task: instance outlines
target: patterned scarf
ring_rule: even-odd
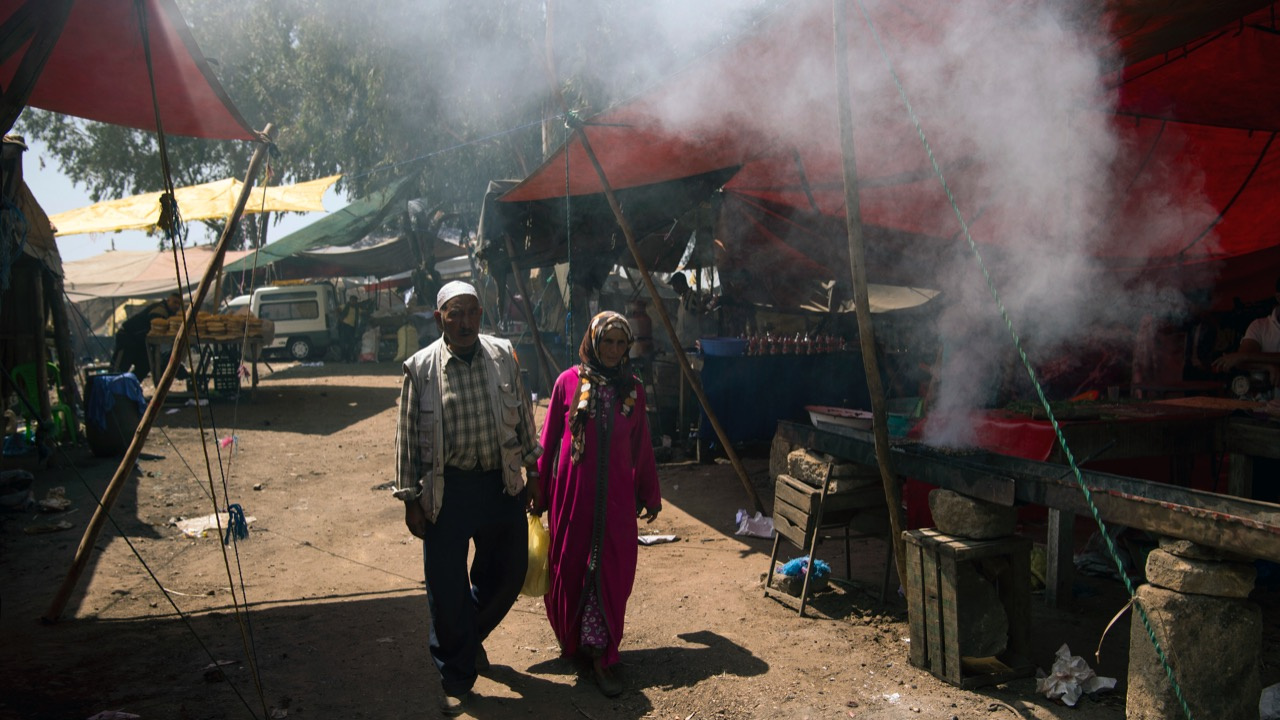
[[[593,317],[579,349],[579,356],[582,361],[578,367],[579,382],[576,394],[577,399],[570,419],[571,445],[570,459],[575,464],[581,461],[585,446],[585,428],[589,418],[596,417],[599,389],[609,384],[614,387],[618,398],[622,399],[620,411],[624,417],[629,417],[637,400],[637,380],[627,367],[630,349],[634,339],[629,323],[621,314],[606,310]],[[626,333],[627,348],[617,366],[608,368],[599,359],[599,343],[606,333],[616,329]]]

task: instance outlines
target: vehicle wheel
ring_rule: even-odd
[[[291,358],[298,361],[304,361],[308,359],[312,352],[312,347],[310,342],[306,337],[290,338],[287,345],[288,351]]]

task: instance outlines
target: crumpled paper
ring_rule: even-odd
[[[205,537],[208,532],[218,533],[220,528],[225,530],[230,522],[230,513],[220,512],[222,513],[210,514],[202,517],[179,519],[173,523],[186,537],[195,538]],[[246,525],[252,523],[257,519],[252,516],[245,516]]]
[[[1074,706],[1082,694],[1113,689],[1117,679],[1098,676],[1080,656],[1073,656],[1066,643],[1057,650],[1051,673],[1047,676],[1041,676],[1038,681],[1036,691],[1043,694],[1050,699],[1061,699],[1067,706]]]
[[[774,526],[772,517],[764,517],[762,513],[758,511],[752,516],[744,509],[738,509],[736,517],[736,521],[740,524],[735,534],[771,539],[774,534]]]

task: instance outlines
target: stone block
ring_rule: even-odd
[[[1257,720],[1261,684],[1259,668],[1263,631],[1262,612],[1257,604],[1244,600],[1181,593],[1147,584],[1138,588],[1136,598],[1146,610],[1157,638],[1170,661],[1174,674],[1194,717],[1218,720]],[[1185,716],[1136,609],[1132,614],[1126,704],[1126,720],[1163,720]]]
[[[853,463],[839,462],[829,455],[802,448],[790,452],[787,457],[787,474],[813,487],[821,488],[824,477],[827,481],[829,493],[844,493],[879,484],[881,480],[877,469]]]
[[[772,441],[769,459],[769,477],[774,478],[782,474],[787,474],[788,470],[788,455],[795,449],[789,441],[777,434],[776,433]]]
[[[1165,537],[1160,537],[1159,542],[1159,548],[1176,556],[1197,560],[1224,561],[1228,562],[1251,563],[1251,559],[1237,554],[1198,544],[1188,540]]]
[[[1246,598],[1253,590],[1256,578],[1256,568],[1252,565],[1243,563],[1195,559],[1176,555],[1163,549],[1154,549],[1148,555],[1146,565],[1146,578],[1148,582],[1159,587],[1178,592],[1228,598]]]
[[[942,533],[974,539],[992,539],[1012,535],[1016,529],[1017,517],[1016,509],[978,500],[944,489],[935,489],[929,493],[929,506],[936,527]]]

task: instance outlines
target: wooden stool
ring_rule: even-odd
[[[1029,648],[1030,602],[1030,540],[1014,536],[991,540],[975,540],[941,533],[931,528],[903,532],[906,543],[907,599],[910,631],[910,663],[955,686],[969,688],[998,683],[1032,674],[1033,668],[1026,660]],[[959,565],[965,563],[981,566],[981,573],[993,582],[1008,619],[1008,641],[1006,650],[993,658],[963,658],[960,653],[959,626],[960,611],[966,602],[976,602],[973,598],[960,597],[957,591]]]
[[[775,534],[765,585],[766,597],[772,584],[780,543],[785,538],[808,556],[811,564],[822,529],[839,529],[844,537],[847,578],[852,576],[851,538],[856,536],[850,531],[851,523],[862,515],[878,512],[886,518],[883,490],[878,484],[847,492],[828,492],[829,483],[823,482],[821,487],[814,487],[785,474],[779,474],[776,479],[773,515]],[[893,565],[892,542],[889,542],[881,601],[887,596],[890,569]],[[810,586],[810,574],[807,573],[800,592],[799,614],[803,617]],[[878,533],[858,534],[863,537]]]

